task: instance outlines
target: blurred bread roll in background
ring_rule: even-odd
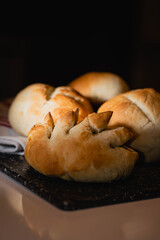
[[[37,83],[30,85],[25,88],[17,94],[12,103],[9,109],[9,113],[8,115],[10,123],[13,129],[18,133],[23,136],[27,136],[29,131],[34,124],[40,123],[48,112],[50,112],[52,116],[55,124],[57,119],[63,115],[67,111],[71,110],[75,111],[77,108],[79,109],[78,122],[82,121],[87,115],[93,111],[90,103],[87,99],[77,92],[70,87],[59,87],[55,88],[49,85],[41,83]]]
[[[100,104],[121,93],[125,92],[129,90],[129,86],[128,85],[122,78],[115,74],[106,72],[89,72],[77,78],[71,82],[70,81],[69,86],[81,93],[81,94],[89,99],[92,103],[96,104]]]
[[[140,89],[129,91],[126,93],[121,94],[113,98],[101,105],[102,106],[98,109],[98,113],[108,111],[113,111],[113,115],[109,123],[109,127],[113,127],[124,126],[130,128],[134,132],[136,136],[130,143],[130,147],[140,152],[144,156],[144,161],[148,162],[152,162],[158,160],[160,160],[159,155],[160,157],[160,93],[153,89],[149,88]]]

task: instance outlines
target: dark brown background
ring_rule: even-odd
[[[21,19],[17,24],[13,23],[13,19],[11,19],[10,24],[0,30],[0,99],[14,96],[20,90],[26,86],[34,82],[44,82],[56,86],[65,85],[75,78],[89,71],[101,71],[114,72],[124,78],[132,88],[152,87],[160,91],[160,83],[159,79],[160,73],[160,5],[158,0],[142,0],[138,1],[127,1],[131,3],[124,6],[121,2],[118,6],[115,2],[112,6],[107,6],[105,16],[102,12],[101,24],[97,22],[98,15],[92,15],[87,24],[80,22],[84,19],[82,14],[78,25],[73,17],[68,23],[66,17],[58,28],[59,19],[56,20],[48,19],[42,13],[41,20],[33,22],[28,22],[20,28]]]

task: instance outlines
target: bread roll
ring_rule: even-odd
[[[88,98],[92,103],[96,104],[100,104],[121,93],[125,92],[129,90],[129,87],[125,81],[117,75],[112,73],[102,72],[89,72],[79,77],[72,81],[69,85],[70,86],[79,92],[84,96]]]
[[[133,90],[115,97],[104,103],[98,110],[99,113],[106,111],[113,111],[113,115],[109,123],[109,127],[117,127],[122,125],[131,129],[136,135],[135,140],[131,141],[130,146],[136,150],[142,153],[145,161],[150,162],[160,160],[160,94],[153,89],[147,88],[145,89]]]
[[[22,135],[27,136],[29,131],[33,125],[37,123],[42,121],[45,115],[49,112],[51,113],[55,123],[59,117],[65,113],[66,111],[79,109],[79,113],[78,122],[82,121],[87,115],[93,111],[91,106],[88,100],[82,96],[76,91],[69,87],[61,87],[55,88],[51,86],[46,84],[37,83],[30,85],[18,93],[13,102],[9,110],[9,120],[11,125],[16,132]]]
[[[77,125],[77,112],[69,111],[59,118],[55,126],[51,115],[49,112],[46,116],[43,124],[37,124],[30,130],[25,151],[25,159],[32,167],[43,174],[51,176],[57,176],[66,180],[72,180],[86,182],[109,182],[119,178],[128,176],[135,164],[138,157],[138,154],[133,150],[123,146],[125,143],[133,137],[133,133],[125,127],[119,127],[112,130],[107,130],[107,125],[111,117],[112,112],[106,112],[97,114],[93,113],[89,115],[81,122]]]

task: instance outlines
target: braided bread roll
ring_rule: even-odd
[[[113,127],[124,126],[129,128],[135,133],[135,137],[130,143],[130,147],[141,153],[142,159],[146,162],[151,162],[156,161],[160,159],[160,93],[153,89],[147,88],[143,89],[140,89],[129,91],[113,98],[101,105],[102,106],[98,109],[98,113],[108,111],[113,111],[113,115],[109,123],[109,127]]]
[[[135,151],[124,146],[125,143],[133,137],[133,133],[125,127],[116,128],[108,131],[107,126],[112,114],[111,112],[106,112],[97,114],[95,113],[90,114],[81,122],[77,124],[78,117],[77,112],[67,111],[57,122],[54,126],[52,115],[49,113],[45,116],[44,123],[34,125],[28,135],[28,139],[25,151],[25,159],[32,167],[43,174],[51,176],[57,176],[66,180],[72,180],[86,182],[109,182],[119,178],[128,176],[137,161],[138,155]]]
[[[84,97],[70,87],[61,87],[55,88],[51,86],[46,84],[37,83],[28,86],[17,94],[9,110],[9,115],[8,115],[10,123],[13,128],[18,133],[22,135],[27,136],[29,131],[33,125],[37,123],[42,121],[45,115],[50,112],[53,118],[55,123],[59,117],[63,115],[66,111],[79,109],[78,122],[82,121],[89,113],[93,112],[90,102]]]
[[[81,93],[82,95],[86,97],[94,104],[101,104],[106,101],[116,96],[121,93],[125,92],[129,90],[129,87],[127,83],[122,78],[115,74],[106,72],[89,72],[77,78],[71,82],[70,81],[69,86]]]

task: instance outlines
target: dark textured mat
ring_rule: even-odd
[[[155,198],[160,197],[160,162],[149,164],[137,164],[131,175],[127,179],[123,180],[116,181],[111,183],[88,183],[70,182],[56,178],[52,178],[44,176],[36,171],[30,167],[23,157],[11,156],[4,154],[0,154],[0,170],[9,176],[29,189],[36,194],[49,202],[58,208],[65,210],[75,210],[108,205],[133,201]]]

